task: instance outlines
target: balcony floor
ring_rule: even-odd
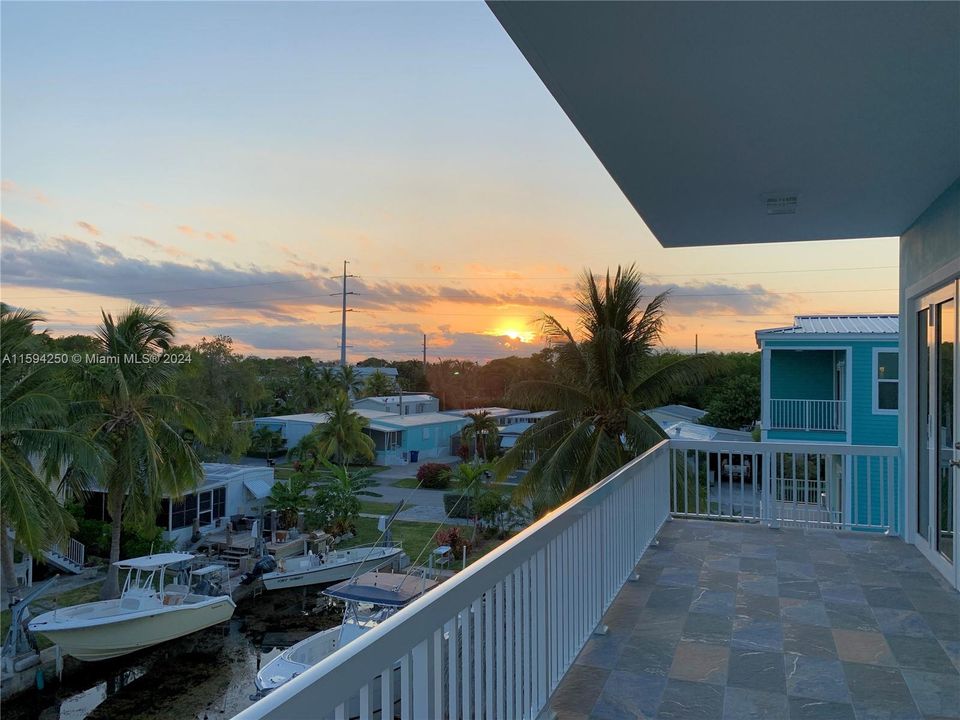
[[[649,549],[638,566],[639,582],[627,583],[604,618],[609,634],[591,637],[551,699],[550,706],[560,720],[585,718],[730,719],[798,719],[857,720],[960,717],[960,594],[947,586],[915,548],[897,539],[862,533],[788,529],[774,530],[757,525],[676,519],[665,524],[657,545]]]

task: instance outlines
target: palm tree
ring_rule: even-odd
[[[363,388],[364,384],[362,379],[353,366],[346,365],[339,368],[338,375],[338,382],[341,390],[346,393],[348,397],[357,397]]]
[[[317,393],[319,400],[319,409],[322,411],[329,409],[340,388],[339,372],[332,367],[328,366],[324,366],[319,369],[316,376],[317,388]]]
[[[495,469],[495,465],[491,463],[483,463],[474,462],[470,463],[461,463],[451,472],[451,478],[463,497],[470,497],[471,501],[470,511],[477,523],[477,508],[480,499],[487,487],[486,477],[488,473]]]
[[[517,489],[517,499],[532,500],[540,507],[553,505],[583,491],[664,438],[664,432],[641,410],[661,404],[676,390],[699,383],[716,372],[716,360],[710,356],[692,356],[668,363],[658,362],[653,350],[661,335],[666,292],[645,303],[640,272],[633,266],[618,268],[614,277],[599,278],[585,270],[578,284],[577,297],[579,340],[552,315],[543,316],[543,335],[557,347],[557,378],[551,381],[533,380],[517,383],[510,393],[510,401],[558,410],[523,434],[498,464],[498,475],[503,478],[531,457],[535,460]]]
[[[51,484],[55,480],[59,481],[58,492],[75,492],[83,489],[74,484],[86,474],[95,474],[101,471],[105,455],[87,438],[66,426],[67,408],[62,399],[66,392],[54,365],[5,362],[0,377],[0,554],[3,586],[8,592],[7,601],[11,601],[17,588],[14,566],[13,532],[20,547],[34,554],[65,538],[73,527],[73,519],[59,503]],[[43,319],[35,313],[23,310],[11,311],[6,305],[0,305],[0,356],[8,358],[36,349],[34,325]],[[63,466],[71,469],[64,475],[61,471]]]
[[[368,376],[364,384],[363,393],[366,397],[374,397],[388,395],[395,392],[395,382],[388,376],[378,369]]]
[[[351,470],[344,465],[337,465],[323,459],[323,464],[330,476],[320,486],[316,498],[318,506],[322,508],[328,518],[335,535],[341,535],[348,531],[355,532],[355,521],[360,511],[360,496],[383,497],[379,494],[367,489],[376,484],[370,478],[375,469],[365,468]]]
[[[311,484],[307,476],[301,473],[295,473],[287,480],[274,483],[266,502],[266,508],[273,510],[277,510],[280,524],[285,528],[290,528],[296,526],[298,514],[306,509],[311,501],[308,492]]]
[[[372,461],[375,457],[375,444],[371,437],[362,431],[369,425],[369,421],[352,410],[349,400],[345,392],[340,391],[336,396],[328,413],[328,420],[316,426],[301,442],[304,447],[296,452],[313,454],[322,459],[334,458],[335,463],[343,465],[357,459]]]
[[[495,440],[499,434],[499,428],[494,417],[488,411],[482,410],[478,412],[467,413],[466,417],[471,421],[461,432],[462,439],[468,444],[473,440],[474,446],[474,457],[481,456],[486,462],[487,458],[487,442],[491,439]]]
[[[176,365],[136,360],[160,355],[171,346],[175,331],[165,313],[158,309],[135,306],[115,319],[105,312],[96,334],[99,354],[113,359],[109,363],[84,365],[79,368],[74,380],[84,422],[112,460],[109,470],[97,480],[107,493],[107,505],[112,519],[110,563],[101,594],[105,600],[119,595],[117,568],[114,564],[119,559],[121,530],[125,521],[129,524],[149,524],[155,519],[161,497],[165,493],[175,497],[193,490],[202,476],[201,464],[192,446],[180,433],[185,430],[205,440],[206,427],[196,407],[190,402],[169,392]]]

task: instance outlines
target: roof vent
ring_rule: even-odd
[[[799,200],[799,194],[795,192],[773,192],[763,194],[761,197],[765,207],[767,215],[796,214]]]

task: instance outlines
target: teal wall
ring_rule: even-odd
[[[798,340],[785,338],[776,340],[764,340],[764,347],[770,350],[770,397],[776,399],[833,399],[834,385],[833,368],[834,350],[816,350],[821,347],[850,348],[850,366],[848,395],[851,403],[851,418],[849,432],[768,430],[767,435],[768,440],[847,442],[854,444],[894,446],[898,441],[898,414],[877,414],[873,412],[873,348],[880,347],[897,350],[898,340],[848,340],[843,338],[822,340]],[[798,348],[803,351],[780,349],[784,346]]]
[[[895,446],[898,440],[898,414],[874,414],[873,409],[873,347],[883,347],[894,351],[898,349],[897,340],[891,341],[851,342],[853,357],[852,390],[852,431],[851,442],[855,444]]]
[[[426,450],[443,449],[445,454],[449,452],[450,444],[450,437],[455,434],[466,425],[467,420],[441,423],[411,428],[407,428],[402,431],[401,448],[406,451],[415,450]]]
[[[770,371],[770,397],[776,399],[795,399],[828,400],[834,399],[833,390],[833,351],[815,351],[773,350],[771,354]]]

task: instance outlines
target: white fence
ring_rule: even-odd
[[[670,454],[666,440],[586,492],[573,499],[480,560],[237,716],[238,720],[357,717],[368,720],[383,707],[394,707],[394,713],[405,719],[536,718],[670,512]]]
[[[673,482],[671,513],[680,516],[720,519],[761,520],[774,524],[807,525],[836,528],[881,530],[897,534],[900,526],[896,500],[901,476],[899,448],[835,444],[722,442],[670,440]]]
[[[767,424],[767,429],[780,430],[844,431],[846,427],[846,401],[842,400],[771,399]]]

